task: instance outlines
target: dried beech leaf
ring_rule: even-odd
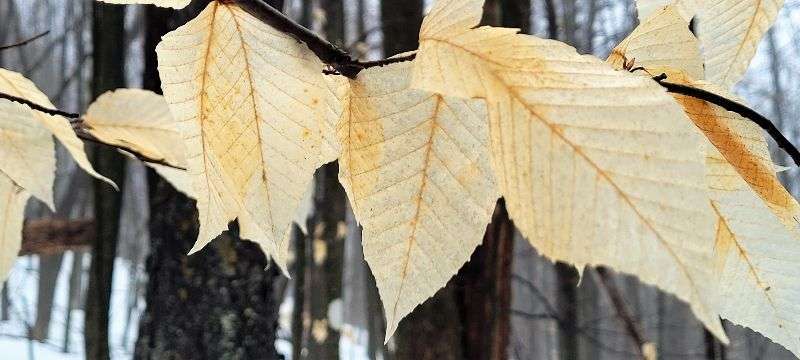
[[[701,0],[636,0],[636,6],[640,23],[643,23],[655,14],[659,12],[666,7],[670,6],[674,8],[682,18],[686,20],[687,23],[695,16],[702,2]]]
[[[698,15],[698,35],[702,45],[706,69],[706,79],[728,89],[740,81],[755,54],[760,41],[775,20],[783,4],[784,0],[705,0]]]
[[[696,79],[703,78],[703,63],[696,60],[700,58],[700,51],[699,42],[689,29],[687,21],[681,16],[676,6],[668,6],[657,11],[639,26],[613,50],[608,60],[615,68],[622,69],[626,61],[634,67],[644,66],[653,76],[663,72],[669,73],[677,69]]]
[[[387,339],[392,336],[399,322],[417,306],[441,289],[467,260],[481,241],[498,197],[489,160],[489,139],[486,110],[483,101],[451,98],[409,88],[411,63],[401,63],[385,67],[366,70],[350,83],[351,90],[344,100],[344,114],[337,128],[343,151],[340,161],[340,179],[348,194],[355,214],[363,228],[364,255],[372,270],[385,308],[387,323]]]
[[[0,289],[2,288],[2,284],[9,274],[12,268],[21,247],[24,212],[25,206],[30,195],[17,185],[8,177],[0,172],[0,211],[3,215],[0,219]]]
[[[494,172],[514,223],[539,251],[549,257],[578,265],[603,264],[637,276],[687,301],[698,318],[719,338],[727,341],[716,311],[713,275],[708,264],[712,257],[714,216],[708,200],[701,137],[672,98],[652,80],[615,70],[595,58],[577,55],[575,50],[561,43],[518,34],[511,30],[486,27],[475,28],[481,17],[482,0],[439,0],[424,21],[414,72],[414,87],[452,95],[485,97],[488,103]]]
[[[704,101],[681,95],[674,95],[689,116],[710,141],[707,147],[708,183],[712,206],[717,216],[717,236],[715,250],[714,273],[719,274],[720,296],[720,314],[727,319],[760,332],[796,354],[800,354],[800,341],[793,335],[800,331],[797,303],[800,286],[785,275],[800,273],[800,265],[795,261],[800,250],[797,227],[798,203],[778,181],[763,132],[756,124],[736,114]],[[703,64],[699,54],[693,59],[677,59],[671,64],[660,54],[640,54],[637,60],[645,68],[663,67],[673,74],[669,81],[677,81],[737,100],[721,87],[693,80],[681,72]],[[613,52],[618,56],[627,55],[624,49],[657,47],[661,39],[684,37],[665,28],[655,29],[645,22]],[[663,51],[671,53],[685,53],[694,49],[692,42],[687,41]],[[649,38],[633,36],[639,32],[651,30]],[[611,57],[609,61],[620,67],[619,62]],[[648,21],[660,22],[653,16]]]
[[[168,7],[172,8],[179,9],[186,7],[192,0],[99,0],[97,1],[113,4],[121,4],[125,5],[140,4],[150,4],[162,7]]]
[[[84,123],[90,133],[100,140],[109,144],[127,147],[147,157],[181,167],[186,166],[185,148],[167,103],[163,96],[154,93],[150,91],[134,89],[120,89],[102,94],[88,109],[84,117]]]
[[[42,124],[46,128],[58,139],[71,155],[78,165],[88,173],[94,177],[102,180],[116,187],[114,183],[99,174],[94,170],[85,153],[83,143],[75,134],[68,120],[59,116],[53,116],[25,107],[29,112],[31,117]],[[20,74],[15,72],[9,71],[4,69],[0,69],[0,92],[25,99],[39,105],[50,108],[55,108],[50,101],[32,82]]]
[[[187,146],[187,165],[192,178],[200,216],[200,233],[194,251],[198,251],[228,227],[229,222],[238,218],[243,238],[254,240],[285,269],[288,252],[287,236],[292,221],[316,169],[325,157],[321,149],[320,125],[331,110],[328,100],[330,92],[321,72],[323,66],[316,56],[297,40],[262,23],[233,4],[212,2],[198,17],[165,36],[157,48],[163,90]]]

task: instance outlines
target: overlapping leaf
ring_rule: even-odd
[[[200,216],[201,229],[195,251],[201,248],[228,227],[228,222],[238,218],[242,237],[256,241],[281,265],[285,266],[287,247],[285,239],[292,220],[317,167],[331,154],[322,154],[321,118],[330,114],[328,98],[331,94],[321,74],[322,64],[305,46],[289,36],[265,25],[235,5],[212,2],[199,16],[177,30],[165,36],[157,48],[163,90],[187,146],[187,164],[192,177]]]
[[[762,130],[755,124],[735,114],[702,100],[676,95],[676,99],[684,106],[686,112],[710,142],[707,147],[708,183],[712,206],[717,217],[717,234],[715,250],[715,273],[719,274],[721,315],[739,324],[753,328],[796,353],[800,352],[800,341],[795,335],[800,331],[798,305],[800,286],[794,279],[800,274],[800,266],[796,261],[800,248],[797,226],[798,205],[777,179]],[[694,40],[675,43],[674,39],[692,37],[685,20],[666,9],[643,24],[615,50],[615,56],[633,56],[625,49],[642,48],[662,49],[661,53],[638,53],[637,59],[638,65],[651,69],[657,68],[679,76],[670,76],[674,80],[732,98],[724,89],[680,75],[703,64],[699,55],[693,58],[677,57],[670,63],[671,54],[693,53],[698,45]],[[671,23],[678,26],[656,27],[653,23]],[[609,61],[619,66],[613,55]],[[647,37],[637,36],[641,33],[648,33]],[[663,44],[672,44],[667,49]]]
[[[5,280],[14,264],[21,246],[25,205],[30,195],[16,184],[8,177],[0,173],[0,215],[0,255],[0,280]],[[2,282],[0,282],[0,290],[2,287]]]
[[[489,138],[485,107],[482,101],[446,97],[409,88],[411,63],[401,63],[382,68],[366,70],[350,83],[350,90],[343,98],[344,113],[336,129],[341,143],[340,178],[347,192],[357,218],[363,227],[363,244],[365,257],[375,277],[386,312],[388,340],[396,329],[399,322],[418,305],[441,289],[467,260],[481,241],[498,196],[493,179],[489,158]]]
[[[725,339],[715,308],[712,272],[707,265],[712,256],[714,219],[705,188],[705,170],[700,137],[678,105],[653,81],[615,70],[596,59],[577,55],[575,50],[561,43],[517,34],[512,30],[476,26],[480,20],[483,0],[439,0],[423,23],[414,74],[413,86],[440,93],[487,98],[489,112],[493,165],[499,186],[515,224],[537,249],[547,256],[582,266],[586,264],[605,264],[638,276],[647,283],[654,284],[688,302],[699,319],[719,338]]]
[[[180,191],[189,196],[194,197],[191,179],[186,171],[174,167],[187,167],[184,142],[176,126],[168,105],[164,97],[149,91],[134,89],[120,89],[102,94],[88,109],[84,117],[84,126],[89,133],[105,143],[133,150],[150,159],[166,163],[173,167],[152,163],[146,163]]]
[[[702,45],[706,69],[706,79],[728,89],[738,82],[744,74],[757,49],[759,42],[775,20],[779,11],[783,4],[784,0],[706,0],[700,8],[698,26],[698,35]]]

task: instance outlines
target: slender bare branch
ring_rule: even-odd
[[[22,104],[27,106],[34,110],[45,113],[50,115],[59,116],[63,116],[69,118],[77,118],[81,115],[77,114],[63,111],[58,109],[54,109],[42,106],[23,98],[0,92],[0,99],[3,99]]]
[[[0,46],[0,51],[1,51],[18,47],[23,46],[47,35],[51,32],[48,30],[46,31],[28,39],[20,41],[16,43],[2,46]]]

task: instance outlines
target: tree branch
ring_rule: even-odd
[[[110,144],[102,141],[90,134],[84,127],[79,114],[71,113],[57,109],[48,108],[23,98],[0,92],[0,99],[4,99],[30,107],[32,110],[55,116],[61,116],[69,119],[74,131],[79,138],[85,141],[109,146],[129,153],[141,161],[153,164],[161,165],[181,170],[186,170],[185,168],[174,165],[167,162],[163,159],[155,159],[147,156],[127,146]]]
[[[687,96],[708,102],[721,107],[724,109],[738,114],[757,124],[769,134],[781,149],[783,149],[792,159],[796,165],[800,166],[800,152],[781,132],[771,121],[754,110],[742,104],[719,95],[702,89],[680,84],[668,82],[666,73],[652,78],[669,92]]]
[[[71,113],[55,109],[48,108],[35,103],[23,98],[0,92],[0,98],[25,105],[36,111],[56,116],[61,116],[74,119],[80,117],[80,114]]]
[[[333,74],[342,75],[352,79],[356,78],[360,71],[368,68],[384,66],[395,63],[413,60],[413,55],[376,61],[362,62],[351,58],[349,54],[311,31],[290,19],[276,9],[261,0],[225,0],[224,3],[235,3],[244,10],[261,21],[282,32],[287,34],[304,43],[321,61],[335,69],[334,73],[326,70],[325,74]]]
[[[304,43],[324,63],[330,66],[335,70],[323,70],[323,73],[330,75],[341,75],[354,79],[361,70],[373,67],[378,67],[400,62],[411,61],[415,58],[416,54],[374,61],[362,62],[352,59],[347,52],[337,47],[311,31],[288,18],[280,12],[261,0],[225,0],[224,3],[235,3],[244,10],[263,22],[278,30],[287,34]],[[669,92],[688,96],[711,103],[738,114],[759,125],[773,138],[780,148],[787,152],[796,164],[800,167],[800,152],[775,126],[772,122],[748,107],[726,98],[698,88],[667,82],[666,75],[664,74],[652,78]]]
[[[47,35],[51,32],[48,30],[44,32],[34,36],[34,37],[12,44],[8,45],[0,46],[0,51],[1,51],[17,47],[23,46]]]
[[[601,266],[595,269],[601,281],[599,283],[602,285],[610,299],[620,320],[622,321],[629,336],[636,342],[639,353],[643,359],[647,359],[648,355],[645,351],[648,342],[645,338],[639,324],[634,318],[618,288],[609,274],[609,270]]]

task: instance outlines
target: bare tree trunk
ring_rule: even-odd
[[[81,251],[74,251],[72,258],[72,266],[69,279],[69,284],[67,304],[67,308],[65,316],[64,329],[64,339],[62,347],[62,352],[67,353],[70,351],[72,320],[72,311],[80,307],[82,289],[83,269],[83,258],[84,253]]]
[[[98,360],[109,360],[109,314],[113,272],[119,228],[122,189],[124,180],[125,157],[114,150],[97,148],[93,156],[96,169],[118,185],[121,191],[113,190],[106,182],[94,181],[95,197],[95,215],[97,227],[97,236],[92,245],[92,260],[90,268],[85,325],[85,346],[87,359]],[[109,90],[125,86],[125,31],[124,27],[125,7],[95,2],[93,6],[93,60],[94,68],[92,84],[92,92],[94,98]]]
[[[55,254],[53,255],[43,255],[39,257],[39,273],[36,312],[36,318],[31,335],[33,339],[42,342],[47,340],[52,312],[57,279],[60,272],[63,258],[63,254]]]

